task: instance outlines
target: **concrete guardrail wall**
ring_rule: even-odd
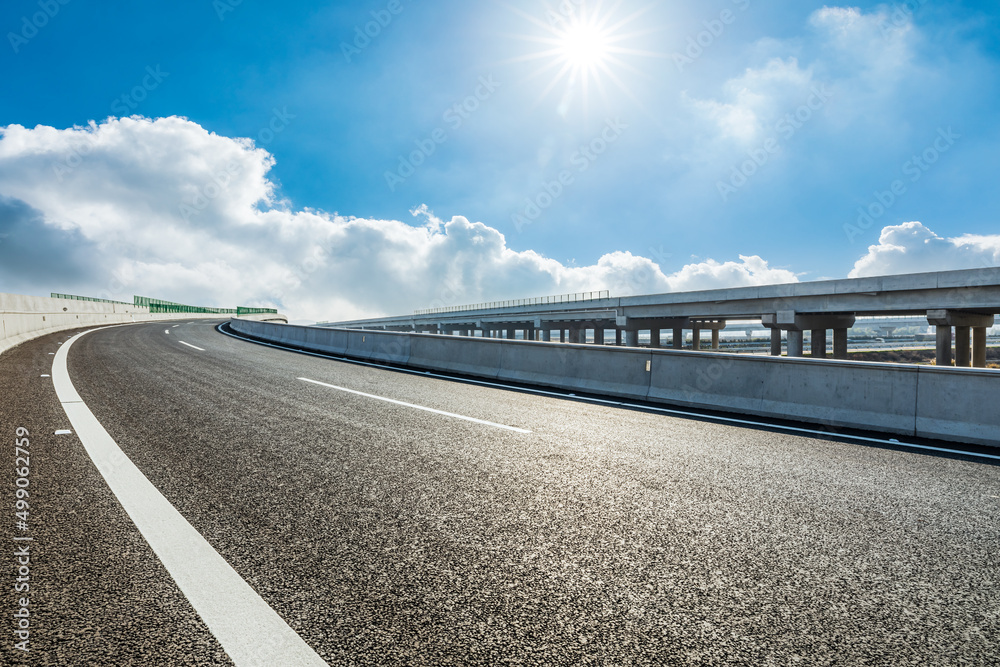
[[[412,367],[671,405],[793,420],[842,428],[854,428],[1000,447],[1000,371],[813,359],[764,357],[703,352],[582,345],[296,326],[232,319],[232,329],[250,337],[319,352]]]
[[[135,322],[204,319],[223,319],[225,315],[214,315],[182,313],[174,314],[151,314],[147,308],[123,304],[107,303],[6,294],[0,294],[0,354],[24,342],[50,333],[82,327],[121,324]],[[271,315],[267,317],[283,317]]]

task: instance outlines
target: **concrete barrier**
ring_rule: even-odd
[[[390,332],[346,331],[347,341],[347,347],[346,356],[369,361],[405,365],[409,359],[411,343],[410,335]]]
[[[164,314],[150,313],[148,309],[127,304],[107,303],[7,294],[0,294],[0,354],[26,341],[55,332],[79,328],[141,322],[189,320],[198,319],[223,319],[225,315],[177,314]]]
[[[979,369],[921,367],[919,372],[916,429],[916,435],[923,437],[949,439],[995,446],[1000,445],[1000,371]]]
[[[796,359],[683,351],[611,347],[415,334],[318,328],[322,333],[305,333],[316,328],[233,320],[233,328],[258,338],[288,342],[301,347],[308,336],[320,336],[312,345],[341,349],[333,340],[345,340],[346,357],[395,362],[409,367],[652,402],[661,404],[784,419],[839,428],[852,428],[1000,447],[1000,372],[994,370],[941,368],[891,364],[814,359]]]
[[[918,367],[875,363],[767,357],[675,351],[655,351],[653,355],[653,371],[648,400],[684,406],[823,424],[829,426],[871,429],[902,434],[913,434],[916,408]]]
[[[569,345],[557,343],[537,343],[529,341],[504,341],[502,345],[502,358],[497,378],[501,380],[642,400],[646,399],[649,393],[651,373],[646,369],[651,357],[650,351],[638,348],[602,347],[591,345]]]
[[[450,372],[484,378],[495,379],[500,371],[503,346],[503,340],[465,337],[456,337],[428,334],[408,334],[411,338],[410,356],[408,365],[416,368]]]

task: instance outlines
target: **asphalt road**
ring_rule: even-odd
[[[986,665],[1000,659],[1000,467],[972,461],[687,419],[385,370],[266,348],[222,335],[209,323],[117,327],[94,332],[77,341],[69,353],[69,373],[82,398],[129,458],[248,584],[329,664],[456,665],[479,664],[576,665],[688,664],[807,665]],[[2,452],[4,525],[3,665],[226,665],[230,660],[131,522],[74,434],[53,435],[70,426],[47,377],[63,333],[29,342],[0,357],[0,427],[8,444]],[[28,535],[31,541],[31,653],[15,651],[16,567],[13,537]],[[31,431],[31,512],[28,532],[15,528],[14,439],[18,426]],[[485,424],[376,399],[372,395],[497,424]],[[371,397],[298,380],[304,377]]]

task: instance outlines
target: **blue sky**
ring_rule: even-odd
[[[492,299],[607,288],[618,294],[1000,264],[998,78],[1000,8],[993,2],[919,2],[828,5],[798,0],[478,2],[396,0],[268,3],[251,0],[137,3],[17,0],[0,8],[2,86],[0,134],[0,292],[76,291],[126,297],[137,291],[175,300],[275,304],[302,318],[330,319]],[[579,68],[558,78],[568,53]]]

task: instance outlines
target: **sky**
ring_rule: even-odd
[[[607,289],[615,296],[1000,265],[1000,125],[1000,4],[990,2],[910,0],[894,4],[829,4],[797,0],[480,0],[365,0],[341,2],[233,0],[159,1],[7,0],[0,10],[0,292],[43,295],[59,292],[130,301],[133,293],[202,306],[275,306],[294,320],[334,321],[489,301]]]

